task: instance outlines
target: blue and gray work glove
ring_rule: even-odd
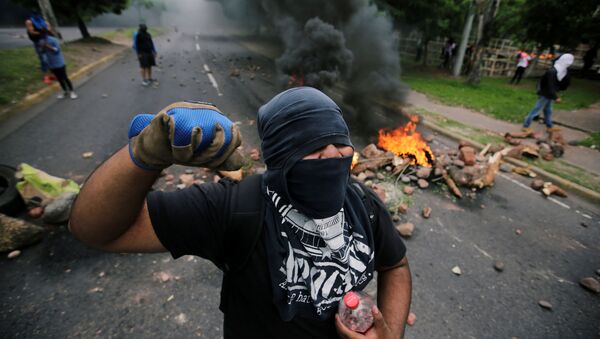
[[[129,152],[134,163],[143,169],[152,170],[161,170],[173,164],[202,167],[223,170],[236,170],[242,167],[243,159],[237,149],[241,142],[241,134],[238,128],[212,104],[200,102],[183,101],[174,103],[164,108],[157,115],[145,114],[140,114],[134,117],[129,128]]]

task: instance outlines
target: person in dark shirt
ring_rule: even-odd
[[[133,40],[133,48],[137,54],[141,70],[142,82],[142,86],[148,86],[153,81],[152,76],[152,67],[156,65],[155,59],[156,57],[156,50],[151,35],[147,31],[147,26],[144,24],[140,24],[138,31],[134,33]]]
[[[226,269],[222,287],[220,308],[224,314],[224,338],[330,338],[340,336],[347,338],[402,338],[411,300],[411,277],[404,244],[394,227],[386,207],[370,189],[365,192],[374,204],[370,214],[361,196],[352,188],[349,176],[353,152],[348,129],[338,106],[327,96],[314,88],[297,87],[282,92],[259,109],[257,121],[263,156],[268,169],[261,177],[262,187],[252,199],[264,199],[263,225],[257,241],[244,264],[232,273]],[[174,163],[185,165],[229,170],[241,167],[242,157],[236,150],[242,139],[236,125],[207,103],[179,102],[169,106],[156,115],[137,115],[131,123],[129,144],[106,161],[88,179],[72,209],[69,227],[75,237],[94,247],[113,252],[152,252],[169,251],[175,259],[183,255],[196,255],[210,260],[219,268],[236,266],[230,257],[231,244],[235,244],[239,233],[228,233],[225,226],[230,218],[229,198],[239,184],[230,180],[196,185],[170,193],[149,191],[162,169]],[[336,315],[337,306],[344,293],[350,290],[362,290],[373,278],[376,270],[378,280],[377,307],[373,307],[374,325],[364,335],[350,331]]]
[[[548,129],[553,129],[552,114],[552,105],[554,101],[561,102],[557,92],[566,90],[570,84],[570,76],[567,69],[573,63],[574,59],[573,54],[565,53],[558,58],[550,69],[544,73],[537,85],[537,93],[539,97],[533,109],[529,112],[524,121],[523,129],[526,133],[531,131],[530,125],[537,115],[542,108],[544,112],[544,122]]]

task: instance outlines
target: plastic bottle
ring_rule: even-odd
[[[372,308],[375,304],[373,298],[366,293],[361,291],[350,291],[345,294],[343,298],[339,303],[338,310],[342,323],[351,330],[362,333],[366,332],[371,326],[373,322]]]

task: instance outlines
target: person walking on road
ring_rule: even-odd
[[[514,84],[518,85],[525,71],[529,64],[529,61],[532,59],[530,55],[524,51],[522,51],[517,54],[517,67],[513,76],[510,82],[510,84]]]
[[[143,86],[148,86],[153,81],[152,76],[152,66],[156,66],[155,58],[156,56],[156,50],[151,35],[147,31],[147,26],[144,24],[140,24],[138,30],[133,37],[133,49],[136,51],[140,65]]]
[[[44,48],[46,51],[48,66],[50,70],[54,75],[62,88],[62,92],[57,95],[57,99],[62,99],[69,95],[71,99],[77,99],[78,97],[74,91],[73,86],[67,74],[65,60],[58,39],[52,36],[47,36],[45,42]]]
[[[533,109],[529,112],[524,121],[523,126],[523,130],[527,132],[531,131],[530,126],[535,117],[538,115],[539,111],[543,109],[544,113],[544,122],[549,131],[553,129],[552,112],[552,105],[555,100],[558,104],[561,100],[558,96],[558,92],[566,90],[570,84],[570,76],[568,72],[568,67],[574,62],[574,55],[566,53],[558,58],[554,63],[553,67],[546,71],[540,80],[537,85],[537,93],[539,97]]]
[[[257,123],[261,146],[267,169],[265,173],[244,178],[238,182],[223,178],[217,183],[203,183],[170,193],[150,190],[163,169],[173,164],[230,170],[242,167],[242,157],[236,150],[242,141],[238,128],[213,105],[197,102],[180,102],[169,105],[155,116],[146,114],[136,116],[130,125],[129,144],[113,155],[89,177],[72,209],[69,227],[74,236],[88,245],[110,252],[170,252],[175,259],[185,255],[196,255],[211,261],[224,272],[220,308],[224,313],[224,338],[365,338],[362,334],[350,331],[336,315],[338,303],[348,290],[363,290],[378,271],[377,306],[371,309],[375,324],[364,335],[379,338],[402,338],[411,300],[411,277],[404,244],[394,226],[385,204],[366,186],[350,181],[350,170],[353,154],[348,128],[337,105],[319,90],[307,87],[297,87],[281,92],[258,110]]]

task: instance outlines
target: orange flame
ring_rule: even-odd
[[[416,131],[416,123],[419,119],[416,117],[411,117],[411,121],[405,125],[388,132],[384,131],[384,129],[380,129],[379,132],[378,146],[395,154],[411,161],[411,163],[427,167],[431,167],[434,159],[435,159],[433,153],[427,144],[422,138],[420,133]]]
[[[357,164],[360,157],[360,153],[356,152],[354,152],[352,160],[351,169],[353,169]]]

